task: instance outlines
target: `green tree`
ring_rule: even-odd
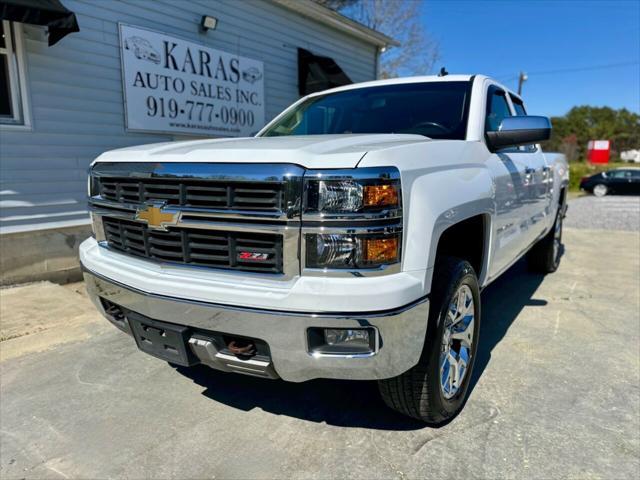
[[[618,110],[607,107],[577,106],[572,108],[565,116],[552,118],[553,129],[551,138],[546,148],[550,150],[560,151],[566,154],[570,161],[586,159],[588,140],[610,140],[613,160],[623,151],[640,147],[640,116],[623,108]]]

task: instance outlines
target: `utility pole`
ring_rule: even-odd
[[[521,96],[523,83],[527,80],[528,80],[528,75],[527,77],[526,73],[521,71],[519,75],[518,90],[517,94]]]

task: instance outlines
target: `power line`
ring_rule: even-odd
[[[551,70],[543,71],[531,72],[530,73],[538,75],[542,75],[559,73],[563,73],[583,71],[592,70],[612,68],[625,66],[638,65],[640,64],[640,61],[635,61],[633,62],[625,62],[594,66],[586,67],[580,67],[563,69]]]
[[[528,71],[527,75],[545,75],[576,72],[594,70],[604,69],[635,65],[640,65],[640,61],[632,61],[630,62],[624,62],[582,67],[575,67],[560,69],[541,71]],[[496,78],[506,81],[519,78],[519,75],[512,75],[505,79],[506,75],[497,75]]]

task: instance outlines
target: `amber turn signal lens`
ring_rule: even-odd
[[[363,199],[363,205],[366,207],[398,206],[399,202],[397,185],[391,185],[387,184],[385,185],[370,185],[364,186]]]
[[[398,237],[390,237],[386,238],[365,238],[363,241],[363,261],[370,263],[391,263],[397,261],[398,257],[399,240]]]

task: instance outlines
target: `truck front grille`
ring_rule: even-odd
[[[115,178],[103,177],[99,179],[99,194],[103,199],[120,203],[141,203],[153,201],[161,201],[167,204],[176,206],[263,211],[279,211],[283,205],[283,186],[281,182],[218,182],[184,179],[173,179],[167,178],[155,179]]]
[[[291,279],[299,273],[299,217],[301,212],[304,168],[293,164],[178,162],[146,162],[98,162],[91,168],[89,202],[95,224],[96,238],[103,247],[128,255],[163,263],[237,271],[254,272]]]
[[[110,248],[132,255],[159,261],[217,268],[257,272],[282,273],[282,236],[277,234],[218,231],[205,229],[170,228],[167,232],[149,229],[146,225],[136,222],[113,218],[103,217],[103,222],[105,237]],[[247,253],[260,254],[260,260],[247,260]]]

